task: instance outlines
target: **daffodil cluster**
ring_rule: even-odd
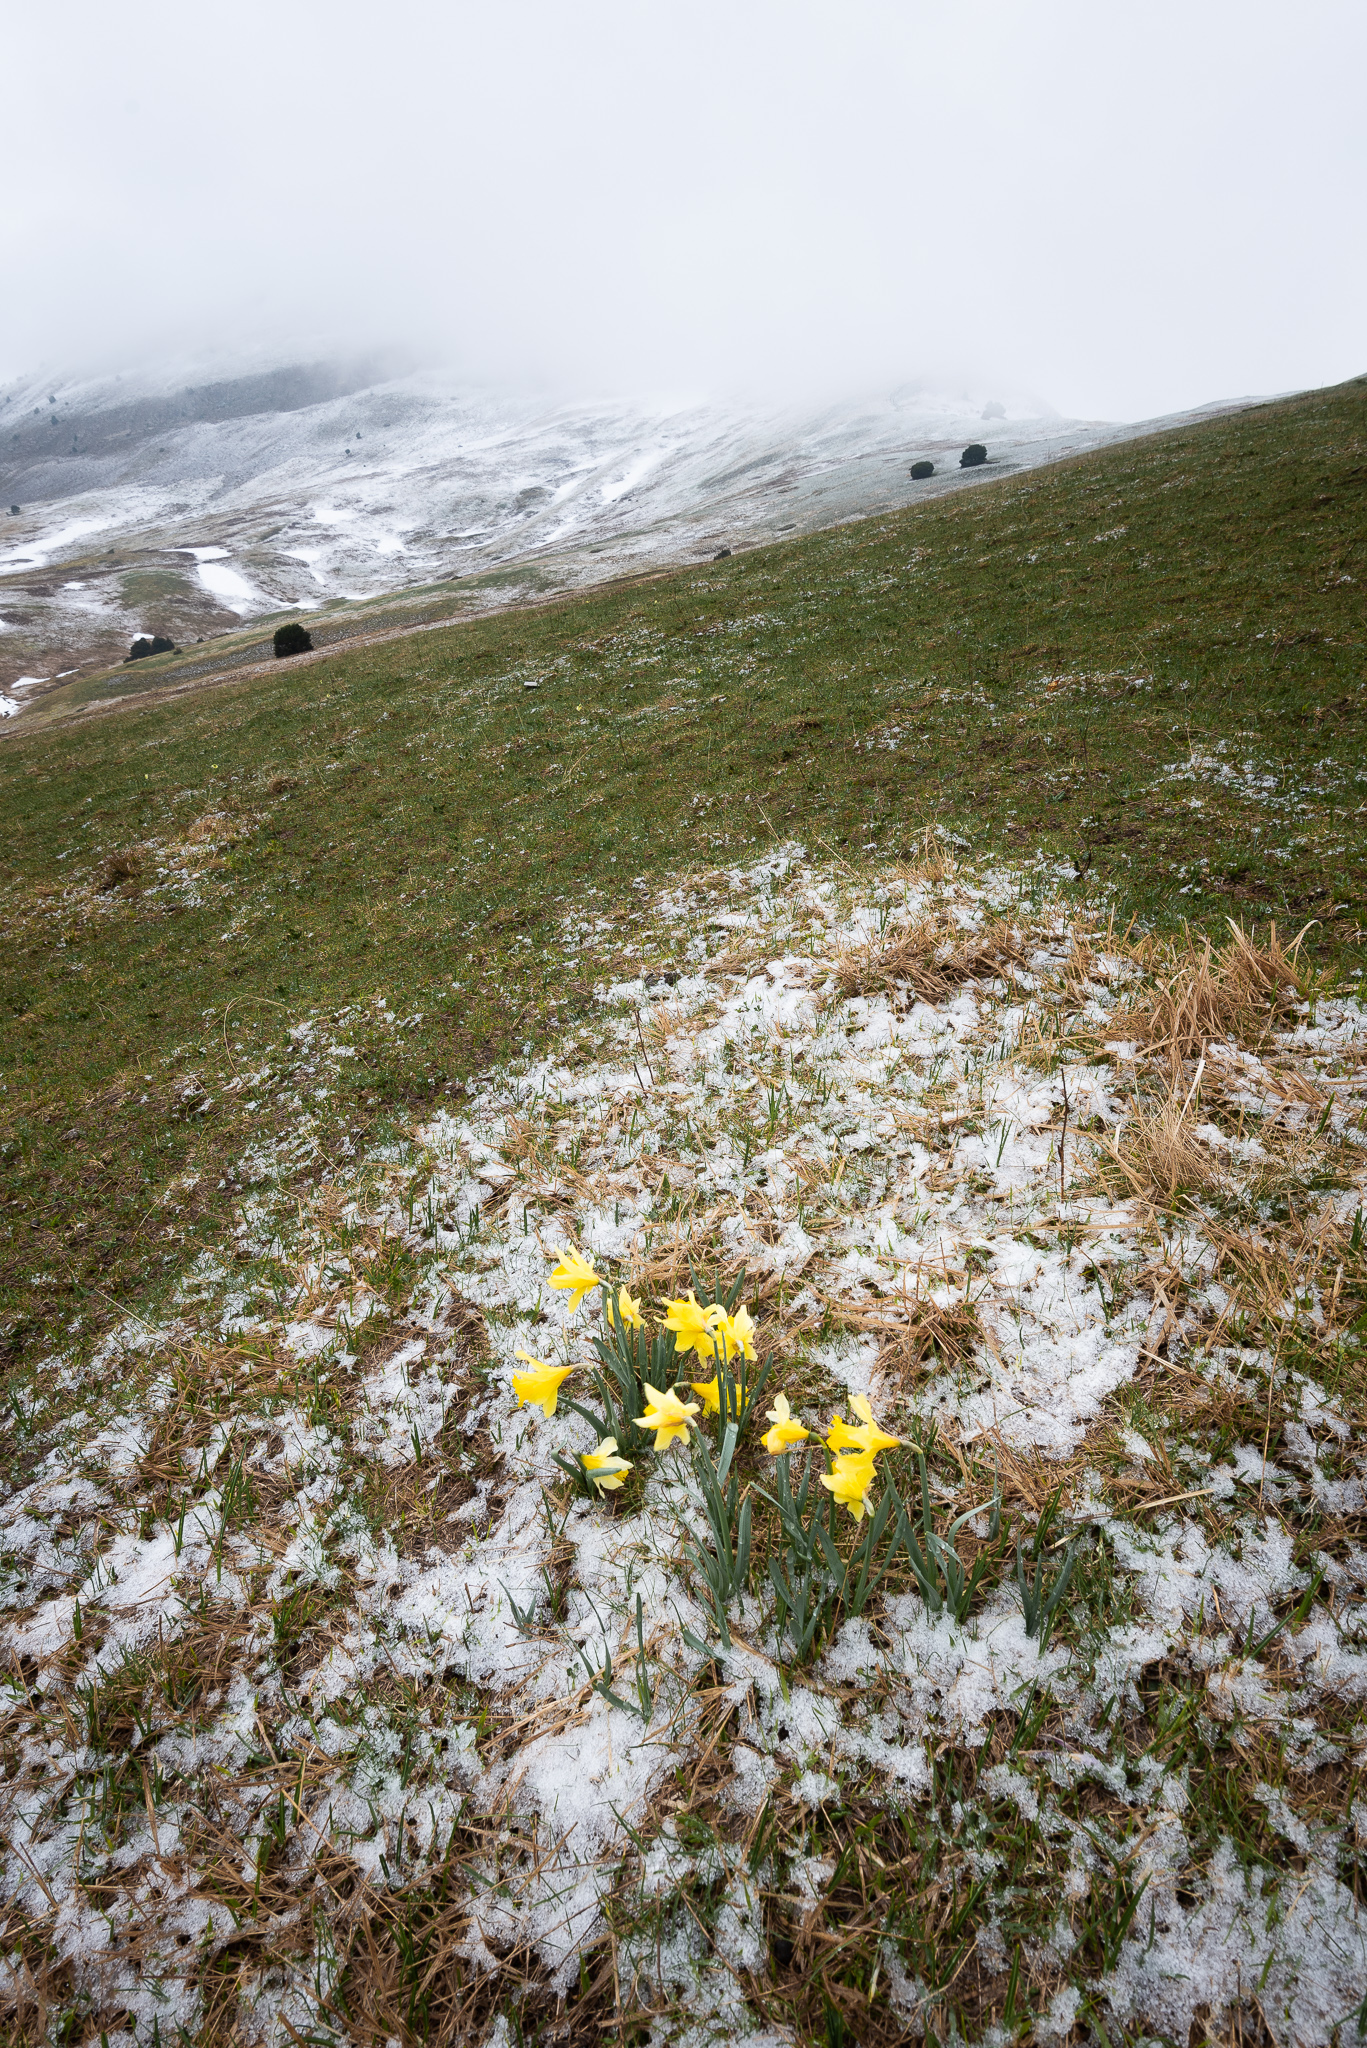
[[[631,1370],[631,1383],[641,1398],[640,1412],[626,1418],[630,1427],[654,1435],[654,1450],[661,1453],[675,1443],[687,1446],[700,1414],[720,1415],[724,1398],[731,1417],[742,1422],[749,1400],[745,1367],[756,1362],[755,1329],[748,1307],[699,1302],[694,1291],[665,1301],[660,1333],[673,1336],[673,1359],[682,1360],[692,1356],[715,1367],[711,1380],[662,1386]],[[624,1342],[629,1354],[635,1333],[645,1333],[641,1304],[623,1284],[615,1289],[573,1244],[563,1252],[548,1278],[552,1287],[569,1293],[571,1313],[578,1312],[589,1293],[599,1290],[609,1335],[599,1346],[600,1354],[611,1356],[611,1344]],[[548,1419],[556,1413],[560,1385],[576,1368],[556,1367],[519,1349],[515,1356],[527,1369],[513,1373],[512,1384],[518,1403],[539,1406]],[[620,1486],[633,1466],[619,1451],[617,1436],[604,1434],[595,1451],[581,1455],[577,1468],[589,1486],[599,1491]]]
[[[901,1440],[881,1429],[875,1421],[867,1398],[855,1395],[850,1407],[857,1420],[853,1426],[838,1415],[833,1418],[824,1443],[832,1459],[830,1471],[819,1478],[835,1500],[846,1506],[856,1521],[864,1517],[876,1472],[876,1457],[880,1451],[897,1447]],[[771,1426],[761,1441],[773,1456],[782,1456],[810,1437],[810,1432],[792,1418],[787,1398],[780,1393],[767,1413]]]
[[[754,1328],[748,1309],[742,1304],[732,1314],[720,1303],[700,1305],[691,1290],[686,1296],[665,1301],[666,1316],[662,1327],[675,1335],[675,1356],[695,1353],[701,1360],[714,1362],[714,1375],[708,1382],[690,1382],[706,1413],[720,1415],[723,1373],[736,1361],[755,1362]]]

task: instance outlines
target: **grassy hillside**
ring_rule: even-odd
[[[230,1157],[279,1114],[301,1060],[287,1027],[380,995],[411,1031],[354,1016],[349,1091],[328,1097],[305,1176],[399,1108],[433,1097],[580,1002],[634,884],[786,836],[828,845],[851,863],[906,851],[929,823],[1018,857],[1044,852],[1113,887],[1121,916],[1221,928],[1226,916],[1314,927],[1313,950],[1355,972],[1363,935],[1367,767],[1362,746],[1367,509],[1367,381],[1360,380],[822,535],[539,609],[438,630],[164,704],[6,736],[0,754],[5,980],[0,1341],[20,1372],[41,1333],[77,1319],[85,1330],[183,1267]],[[249,1100],[224,1085],[268,1056],[276,1078]],[[572,912],[578,953],[567,961],[559,936]]]

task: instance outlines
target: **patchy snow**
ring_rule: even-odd
[[[12,1746],[4,1880],[93,2012],[115,1995],[136,2012],[118,1944],[137,1927],[143,1987],[189,2032],[204,2022],[196,1944],[221,1954],[231,1923],[315,1900],[313,1929],[241,1988],[244,2039],[328,2028],[330,1885],[357,1883],[379,1902],[428,1881],[462,1839],[462,1956],[488,1974],[517,1951],[551,1994],[572,1993],[626,1865],[645,1900],[706,1883],[717,1915],[706,1941],[687,1912],[615,1936],[615,1966],[639,2000],[681,1999],[659,2039],[767,2037],[735,1969],[764,1970],[766,1894],[818,1911],[836,1866],[802,1845],[850,1797],[947,1816],[989,1878],[999,1857],[981,1814],[1002,1809],[1065,1859],[1036,2030],[1066,2039],[1085,1990],[1111,2025],[1185,2037],[1199,2011],[1227,2013],[1255,1983],[1274,2036],[1321,2048],[1367,1995],[1367,1923],[1340,1866],[1355,1824],[1254,1773],[1248,1794],[1297,1868],[1197,1844],[1206,1823],[1158,1737],[1124,1753],[1114,1729],[1151,1711],[1155,1674],[1212,1729],[1271,1730],[1294,1771],[1358,1768],[1367,1562],[1348,1521],[1321,1558],[1289,1522],[1303,1495],[1343,1518],[1361,1515],[1367,1459],[1360,1423],[1323,1384],[1277,1376],[1266,1349],[1231,1340],[1238,1272],[1216,1263],[1221,1217],[1118,1200],[1097,1177],[1097,1135],[1124,1128],[1136,1095],[1136,1045],[1105,1044],[1103,1026],[1134,972],[1114,958],[1072,1000],[1081,1023],[1063,1064],[1039,1052],[1086,915],[1033,873],[885,875],[857,885],[784,847],[641,904],[641,973],[599,986],[593,1028],[530,1050],[391,1143],[358,1154],[299,1208],[284,1172],[314,1145],[306,1102],[352,1058],[351,1015],[294,1026],[298,1117],[287,1137],[260,1136],[224,1246],[185,1276],[166,1325],[121,1327],[84,1366],[52,1361],[66,1416],[0,1510]],[[1057,1535],[1111,1600],[1040,1641],[1003,1553],[965,1619],[931,1611],[905,1578],[795,1668],[762,1577],[737,1598],[724,1652],[684,1553],[700,1509],[681,1455],[630,1443],[635,1489],[609,1502],[573,1497],[556,1462],[593,1448],[586,1372],[595,1315],[547,1283],[571,1244],[656,1307],[698,1273],[744,1268],[762,1356],[814,1432],[858,1394],[902,1437],[938,1435],[936,1513],[969,1515],[985,1544],[994,1468],[1027,1547],[1054,1474],[1068,1484]],[[930,915],[951,944],[1001,920],[1025,965],[924,1000],[893,977],[842,993],[844,968]],[[1367,1016],[1336,996],[1259,1052],[1348,1103],[1363,1094]],[[674,1785],[707,1762],[741,1837],[781,1810],[790,1846],[754,1862],[681,1836]],[[1167,1375],[1187,1374],[1251,1415],[1216,1459],[1172,1420],[1142,1424]],[[1143,1897],[1104,1968],[1069,1978],[1076,1928],[1109,1884],[1096,1830]],[[1318,1134],[1320,1229],[1346,1232],[1362,1196],[1362,1145],[1347,1120]],[[552,1419],[513,1399],[518,1351],[572,1368]],[[1259,1146],[1220,1146],[1226,1201],[1285,1150],[1270,1114]],[[1047,1738],[1003,1757],[991,1743],[1037,1699],[1056,1715]],[[1328,1282],[1289,1301],[1287,1320],[1318,1343],[1336,1299]],[[945,1753],[986,1757],[976,1794],[942,1810]],[[888,1931],[887,1994],[905,2015],[930,2011]],[[1289,1404],[1273,1456],[1252,1435],[1281,1385]],[[1112,1816],[1079,1817],[1078,1787],[1105,1786]],[[110,1791],[116,1755],[136,1755],[135,1798]],[[993,1922],[977,1934],[985,1968],[1010,1965]],[[1232,1100],[1272,1072],[1227,1060]],[[408,1263],[401,1301],[382,1277],[397,1249]],[[566,953],[587,935],[567,914]]]
[[[124,611],[120,569],[87,566],[93,534],[193,558],[201,587],[241,619],[261,610],[376,596],[399,588],[497,573],[498,586],[471,585],[470,602],[491,605],[555,582],[566,587],[798,531],[810,532],[1158,429],[1064,419],[1021,393],[1006,417],[981,423],[982,395],[906,387],[820,408],[677,400],[557,402],[502,396],[437,371],[390,379],[338,394],[340,376],[318,365],[279,373],[290,395],[272,412],[253,377],[234,417],[232,376],[216,384],[213,409],[198,417],[184,378],[98,379],[68,389],[62,417],[80,444],[57,451],[40,435],[11,450],[14,486],[26,500],[24,540],[0,552],[0,575],[81,560],[87,594],[28,594],[26,617],[78,655],[96,627],[90,607]],[[962,446],[986,435],[991,460],[977,470],[958,467]],[[919,451],[938,463],[930,482],[911,482],[908,462]],[[300,386],[313,381],[318,396],[302,404]],[[108,617],[98,647],[108,653]]]
[[[228,608],[245,615],[254,610],[270,608],[273,601],[254,588],[239,572],[217,559],[204,559],[211,551],[201,550],[197,573],[198,579],[204,588],[223,601]],[[212,551],[215,556],[227,554],[224,550]]]

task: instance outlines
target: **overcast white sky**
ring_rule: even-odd
[[[38,369],[129,368],[150,357],[399,344],[494,381],[548,380],[584,391],[858,390],[921,378],[1032,389],[1070,415],[1137,418],[1222,397],[1324,384],[1367,369],[1367,118],[1367,9],[1360,0],[1185,0],[947,1],[793,0],[554,0],[251,1],[210,11],[167,0],[72,0],[60,10],[13,9],[6,29],[0,212],[0,378]]]

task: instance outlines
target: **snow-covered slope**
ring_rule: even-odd
[[[570,584],[833,523],[1136,433],[1134,427],[1060,420],[1034,402],[913,388],[817,408],[670,401],[573,403],[499,396],[427,372],[377,382],[368,366],[308,365],[199,384],[126,377],[76,385],[34,382],[0,395],[0,687],[35,688],[35,681],[121,656],[134,632],[165,632],[185,643],[280,609],[309,609],[454,577],[497,595]],[[965,472],[958,456],[972,439],[988,447],[988,464]],[[912,482],[908,467],[919,456],[937,464],[929,482]]]

